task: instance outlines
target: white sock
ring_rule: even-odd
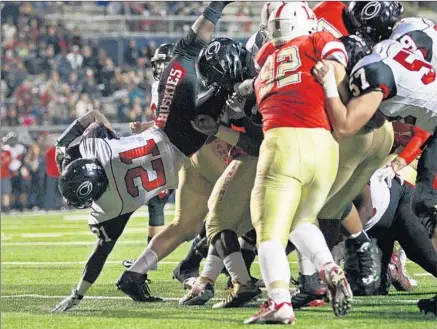
[[[203,269],[201,275],[201,277],[205,277],[215,282],[217,278],[220,274],[224,266],[223,261],[220,257],[217,256],[210,253],[212,247],[211,245],[207,256],[204,263]]]
[[[91,283],[82,279],[81,279],[77,285],[76,289],[78,294],[84,296],[89,289],[92,285]]]
[[[224,266],[225,266],[232,279],[238,282],[243,285],[247,284],[250,280],[250,277],[245,265],[241,252],[234,252],[227,256],[223,260]]]
[[[277,304],[284,303],[291,303],[291,299],[290,290],[288,289],[277,288],[273,288],[268,290],[268,297],[272,300]]]
[[[266,286],[268,290],[271,284],[276,281],[282,281],[286,284],[289,284],[290,280],[290,271],[288,259],[285,252],[285,249],[280,240],[271,240],[260,243],[258,250],[258,254],[262,276],[264,280]]]
[[[324,237],[322,233],[318,227],[313,224],[307,223],[299,225],[291,232],[289,237],[291,242],[295,245],[297,249],[313,263],[320,272],[323,265],[330,262],[334,262],[332,255],[328,248]]]
[[[299,264],[300,272],[303,275],[308,275],[308,276],[318,273],[318,269],[315,266],[311,261],[311,260],[304,256],[301,252],[297,251],[298,253]]]
[[[158,258],[156,254],[152,249],[146,248],[143,252],[132,265],[128,270],[134,272],[138,273],[143,274],[147,273],[150,269],[154,267],[154,265],[158,262]]]

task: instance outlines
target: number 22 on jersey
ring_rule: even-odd
[[[269,56],[266,62],[263,66],[259,76],[260,81],[259,98],[261,99],[275,87],[280,88],[293,84],[300,83],[301,81],[301,73],[299,72],[291,73],[297,70],[301,65],[301,61],[299,55],[299,50],[295,45],[281,49],[280,51],[276,52]]]
[[[166,181],[164,165],[158,147],[153,139],[149,139],[144,146],[128,150],[120,153],[119,157],[121,161],[126,164],[133,164],[135,160],[146,156],[150,155],[154,158],[150,161],[152,169],[156,172],[156,178],[151,180],[149,176],[150,172],[141,165],[128,169],[125,175],[125,181],[128,193],[133,197],[139,197],[139,189],[135,184],[135,179],[140,177],[143,189],[149,192],[160,187],[165,185]]]

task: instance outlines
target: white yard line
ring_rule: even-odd
[[[66,265],[81,265],[86,263],[86,261],[74,261],[52,262],[17,262],[13,261],[11,262],[1,262],[1,265],[27,265],[31,266],[38,265],[61,265],[59,266]],[[179,264],[179,261],[161,261],[157,264],[160,265],[172,265]],[[118,261],[108,261],[104,264],[121,264],[122,260]],[[296,264],[299,262],[295,261],[288,262],[292,264]],[[259,262],[254,260],[254,264],[259,264]]]
[[[37,241],[39,242],[11,242],[1,243],[2,248],[3,247],[8,246],[63,246],[84,245],[95,245],[96,241],[81,241],[49,242],[43,242]],[[118,240],[117,245],[124,244],[129,245],[140,244],[144,244],[147,242],[144,240],[132,240],[130,241],[119,241]]]
[[[28,294],[19,294],[15,295],[2,295],[1,298],[8,298],[12,299],[17,298],[29,298],[50,299],[61,299],[65,298],[65,295],[54,296],[52,295]],[[131,300],[131,298],[123,296],[86,296],[84,300]],[[390,299],[391,303],[392,302],[407,304],[416,304],[418,299]],[[181,298],[172,297],[167,298],[163,298],[164,301],[177,301]],[[212,298],[213,301],[217,301],[222,300],[221,298]],[[361,300],[355,300],[359,306]],[[363,302],[368,303],[368,299],[363,299]]]

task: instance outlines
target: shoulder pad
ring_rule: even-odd
[[[390,98],[396,96],[397,90],[395,80],[391,68],[381,60],[360,66],[360,62],[356,65],[351,74],[349,81],[349,86],[353,96],[359,96],[359,95],[374,91],[381,91],[384,95],[384,99]]]

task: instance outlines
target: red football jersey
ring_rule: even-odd
[[[311,35],[299,37],[275,48],[272,42],[265,45],[256,56],[255,61],[258,66],[262,68],[255,82],[255,89],[258,106],[263,118],[263,131],[278,127],[290,127],[323,128],[332,130],[325,109],[325,95],[322,87],[316,80],[312,74],[312,70],[317,61],[324,59],[336,60],[345,66],[347,65],[347,55],[343,44],[327,32],[317,32]]]
[[[343,18],[343,13],[347,7],[344,3],[337,1],[325,1],[327,2],[322,2],[315,6],[313,10],[318,20],[318,24],[319,28],[332,34],[334,37],[339,38],[343,36],[347,36],[350,34],[345,25]]]

